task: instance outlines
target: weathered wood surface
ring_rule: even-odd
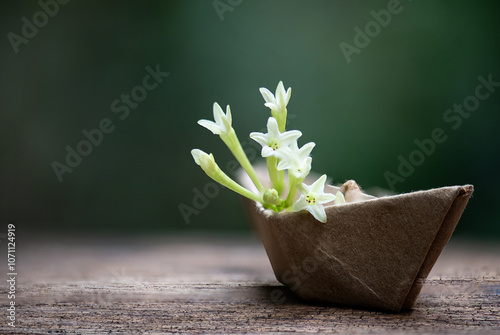
[[[434,267],[413,310],[395,314],[338,307],[309,305],[297,300],[290,291],[283,288],[275,279],[263,248],[256,238],[231,236],[221,237],[156,236],[152,237],[122,238],[66,237],[57,239],[41,237],[36,240],[18,238],[17,253],[18,277],[16,303],[20,305],[17,310],[17,328],[8,327],[6,317],[1,318],[0,333],[13,334],[55,334],[60,333],[83,334],[238,333],[284,333],[295,332],[367,334],[406,333],[475,333],[480,330],[500,334],[500,247],[466,243],[452,240]],[[0,301],[4,316],[8,302],[5,280],[1,282]],[[284,301],[272,301],[270,293],[277,289],[284,290]],[[2,255],[0,266],[5,270],[6,262]]]

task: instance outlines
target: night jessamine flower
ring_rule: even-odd
[[[213,108],[213,113],[215,122],[203,119],[199,120],[198,124],[210,130],[213,134],[220,135],[224,135],[229,133],[232,127],[232,118],[229,104],[226,108],[226,113],[225,115],[222,109],[218,103],[214,103]]]
[[[287,115],[287,111],[286,107],[291,97],[291,87],[286,92],[282,81],[280,81],[277,87],[275,95],[272,94],[268,89],[263,87],[259,89],[260,92],[265,101],[266,101],[265,106],[271,109],[271,113],[273,117],[277,120],[279,126],[279,130],[284,133],[285,129]]]
[[[326,215],[323,204],[333,201],[337,198],[335,195],[328,193],[324,193],[325,182],[327,177],[325,174],[309,186],[304,183],[297,187],[301,194],[300,198],[297,201],[293,206],[293,211],[307,210],[319,221],[325,224],[326,220]]]
[[[299,149],[296,142],[294,142],[288,147],[283,147],[276,151],[275,156],[280,159],[277,168],[279,170],[287,170],[294,176],[296,180],[302,181],[309,173],[311,169],[312,158],[309,156],[311,152],[315,145],[315,142],[309,142]]]
[[[266,157],[273,156],[278,149],[282,148],[287,147],[297,140],[303,134],[297,130],[288,131],[281,133],[278,128],[278,123],[274,117],[269,117],[267,125],[267,129],[268,133],[264,134],[265,133],[253,132],[250,135],[250,137],[261,145],[262,149],[261,153],[262,157]]]

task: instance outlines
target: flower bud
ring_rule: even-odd
[[[283,201],[279,196],[278,191],[274,189],[269,189],[265,191],[263,195],[263,199],[265,203],[273,204],[277,206],[281,205]]]
[[[218,167],[216,163],[212,154],[209,155],[201,150],[197,149],[192,149],[191,153],[196,163],[209,175],[210,175],[218,170]]]

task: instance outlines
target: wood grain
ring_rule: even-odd
[[[52,333],[91,334],[232,333],[282,333],[297,332],[366,334],[407,333],[474,333],[481,331],[500,332],[500,247],[460,242],[453,239],[443,253],[425,283],[414,310],[396,314],[331,306],[316,306],[303,303],[276,281],[262,246],[256,238],[241,236],[201,236],[170,235],[166,236],[118,237],[67,236],[18,239],[17,250],[18,278],[16,300],[17,308],[17,328],[8,327],[6,318],[2,317],[0,332],[7,334],[43,334]],[[8,303],[6,281],[2,280],[0,301],[4,315]],[[1,257],[0,268],[5,269],[5,257]]]

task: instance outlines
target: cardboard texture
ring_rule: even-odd
[[[392,196],[377,198],[362,193],[353,181],[348,181],[340,188],[326,185],[325,190],[335,194],[338,189],[343,192],[348,203],[339,206],[325,205],[328,220],[325,224],[318,222],[308,211],[275,213],[250,200],[246,201],[246,206],[263,243],[277,279],[306,301],[328,303],[398,312],[413,306],[425,280],[441,252],[447,243],[473,191],[473,185],[446,187]],[[241,178],[242,183],[248,183],[247,179]]]

